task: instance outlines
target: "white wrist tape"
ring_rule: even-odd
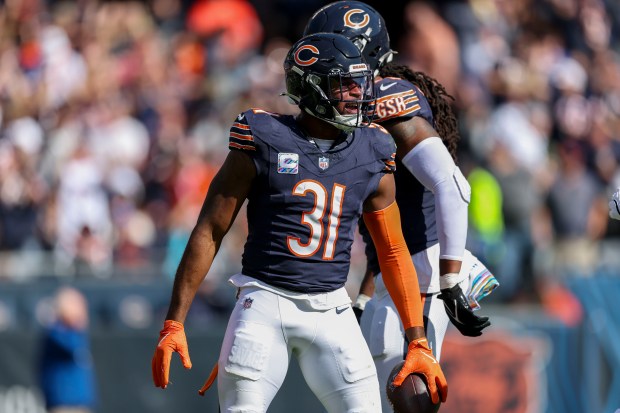
[[[420,182],[435,195],[435,209],[437,228],[437,233],[440,246],[440,259],[463,260],[467,234],[468,212],[468,205],[470,201],[471,189],[466,179],[454,162],[448,150],[439,137],[428,137],[418,144],[402,158],[402,163],[413,175]]]
[[[459,273],[446,273],[448,274],[441,275],[440,278],[440,290],[449,289],[453,287],[463,280],[459,280]]]
[[[361,310],[364,310],[366,304],[371,298],[371,297],[364,294],[359,294],[357,297],[353,307],[357,308]]]

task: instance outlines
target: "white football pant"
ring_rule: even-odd
[[[283,382],[287,371],[291,354],[296,356],[306,382],[329,413],[381,413],[379,387],[374,363],[350,305],[346,304],[331,309],[317,310],[307,300],[291,298],[260,287],[249,286],[240,288],[238,300],[230,318],[219,358],[218,390],[221,413],[262,413],[266,411]],[[308,294],[315,302],[321,299],[322,294]]]

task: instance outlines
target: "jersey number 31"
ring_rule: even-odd
[[[315,201],[313,209],[302,214],[301,223],[308,226],[310,230],[310,234],[307,243],[302,243],[300,238],[289,236],[287,238],[287,243],[290,251],[295,255],[301,257],[309,257],[314,255],[320,248],[323,242],[324,229],[323,224],[323,219],[328,201],[329,195],[324,186],[319,182],[312,180],[302,180],[296,184],[293,190],[293,195],[300,196],[306,196],[310,193],[314,194]],[[327,234],[324,244],[323,260],[331,260],[334,258],[336,242],[338,238],[338,231],[344,198],[345,186],[335,183],[332,189],[332,195],[330,205],[330,211],[328,223]]]

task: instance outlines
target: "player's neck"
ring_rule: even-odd
[[[314,138],[326,140],[336,140],[342,138],[342,131],[334,126],[326,122],[303,112],[296,117],[298,124],[305,134],[307,138]]]

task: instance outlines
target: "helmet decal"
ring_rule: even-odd
[[[295,53],[294,58],[295,62],[301,66],[309,66],[315,63],[319,59],[316,57],[312,57],[303,61],[299,56],[302,51],[307,50],[318,56],[319,52],[318,48],[312,45],[304,45],[299,47]]]
[[[356,29],[360,29],[368,25],[370,21],[370,17],[369,17],[368,13],[361,9],[351,9],[344,14],[344,25],[351,28]],[[361,22],[353,22],[351,18],[357,14],[363,14],[363,18]]]
[[[358,63],[360,64],[353,64],[349,66],[349,72],[353,73],[356,72],[365,71],[369,70],[369,68],[367,64],[363,63]]]

